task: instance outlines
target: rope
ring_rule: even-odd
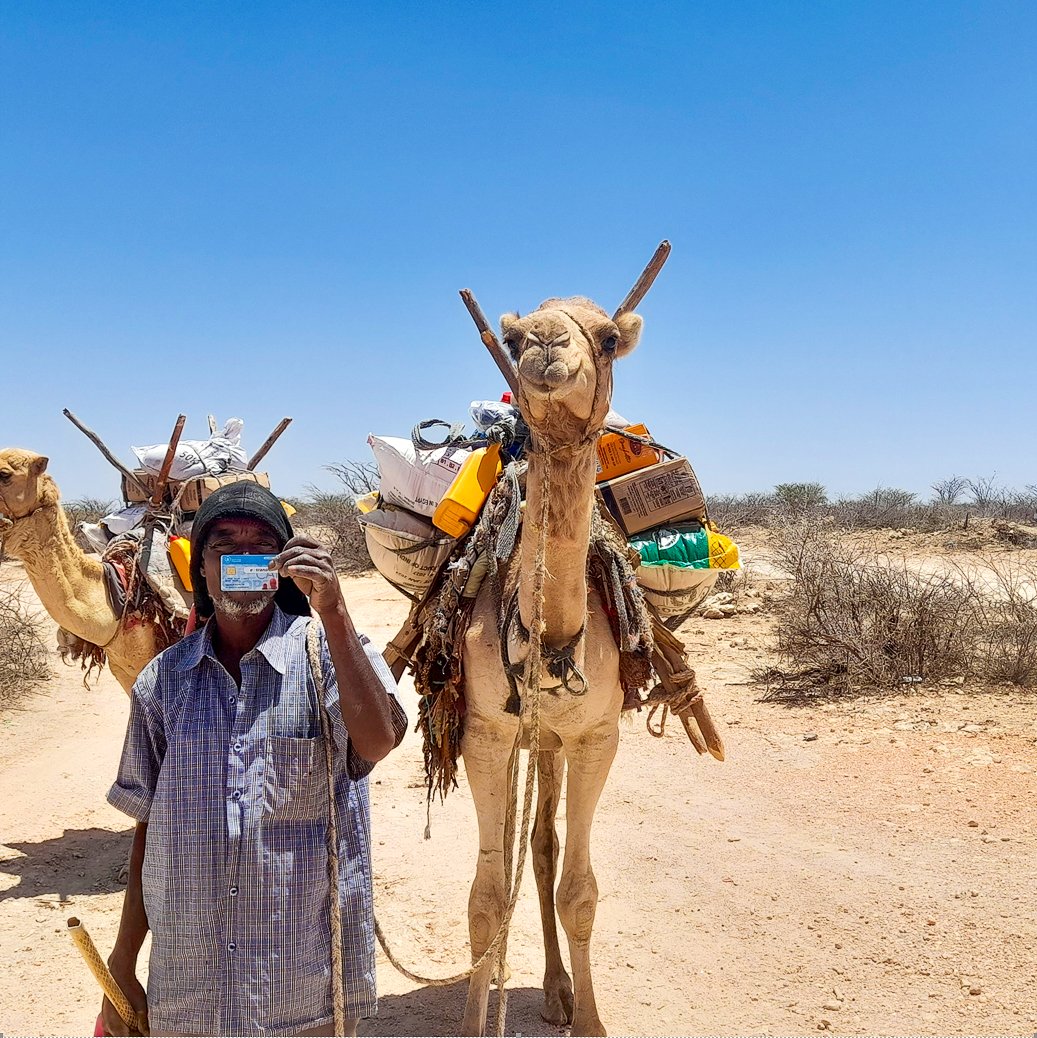
[[[307,633],[307,653],[315,684],[325,764],[328,794],[328,822],[326,830],[329,913],[330,920],[332,987],[334,1025],[335,1035],[346,1035],[346,1025],[342,953],[341,915],[339,905],[339,876],[338,841],[332,744],[332,728],[325,701],[325,686],[319,639],[320,622],[315,618],[310,621]]]
[[[532,587],[533,609],[530,625],[530,648],[526,683],[528,695],[523,697],[523,708],[528,707],[526,721],[531,735],[524,791],[517,861],[503,918],[496,934],[481,956],[469,968],[449,977],[437,978],[425,977],[406,968],[392,952],[376,916],[375,930],[380,946],[392,965],[406,978],[420,985],[438,987],[447,986],[469,978],[493,958],[496,962],[499,997],[495,1030],[499,1037],[505,1034],[507,1006],[505,955],[508,933],[520,890],[529,843],[535,777],[540,743],[541,676],[543,653],[543,612],[546,575],[546,549],[550,496],[550,469],[545,463],[541,480],[541,508]],[[518,760],[523,729],[520,722],[510,765],[509,799],[505,822],[505,834],[514,833],[517,810]],[[511,872],[512,846],[505,838],[505,875]]]

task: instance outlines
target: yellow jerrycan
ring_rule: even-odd
[[[171,537],[169,543],[169,556],[184,587],[189,592],[193,591],[190,573],[190,541],[183,537]]]
[[[466,459],[450,487],[434,513],[432,521],[437,528],[455,538],[464,536],[474,525],[489,494],[496,483],[502,469],[499,444],[494,443],[486,447],[477,449]]]

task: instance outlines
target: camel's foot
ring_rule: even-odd
[[[574,1000],[572,983],[567,973],[563,969],[557,975],[544,977],[544,1003],[541,1015],[544,1020],[553,1025],[561,1027],[568,1025],[573,1021]]]
[[[578,1036],[605,1036],[606,1032],[599,1018],[595,1013],[592,1018],[582,1021],[578,1019],[574,1020],[571,1032],[572,1038],[578,1038]]]

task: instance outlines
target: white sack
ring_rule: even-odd
[[[222,432],[212,436],[207,440],[181,440],[177,447],[169,474],[170,479],[180,481],[210,475],[221,475],[228,472],[241,472],[246,470],[247,455],[240,441],[243,422],[240,418],[231,418],[226,423]],[[151,446],[131,448],[141,467],[155,474],[159,473],[168,448],[168,444],[157,444]]]
[[[397,437],[380,437],[371,435],[367,438],[380,473],[379,490],[384,500],[425,516],[431,517],[466,459],[471,453],[471,448],[443,447],[430,451],[416,451],[410,440]]]

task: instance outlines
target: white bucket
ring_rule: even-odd
[[[426,591],[439,568],[453,550],[455,540],[444,535],[424,519],[405,511],[376,509],[360,516],[359,520],[364,530],[367,548],[373,562],[381,574],[392,584],[415,596],[420,596]]]
[[[646,600],[652,604],[663,617],[683,614],[698,606],[711,592],[722,570],[705,568],[700,569],[668,565],[642,566],[636,569],[636,578],[644,593]]]

